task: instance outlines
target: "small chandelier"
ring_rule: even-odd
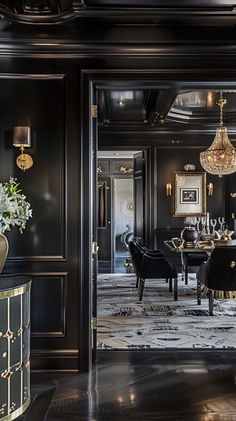
[[[211,174],[222,176],[236,172],[236,150],[229,140],[227,132],[227,128],[223,126],[223,108],[226,103],[226,99],[222,98],[222,91],[220,94],[220,99],[216,102],[220,107],[220,126],[216,130],[216,134],[213,142],[209,148],[205,151],[200,153],[200,160],[201,164],[205,171]]]

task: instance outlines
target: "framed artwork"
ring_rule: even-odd
[[[206,214],[206,172],[173,172],[174,180],[174,216],[184,217],[189,216],[201,216]]]

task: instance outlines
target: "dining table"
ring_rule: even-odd
[[[226,241],[222,240],[206,241],[201,241],[197,242],[191,246],[185,246],[183,241],[178,238],[174,238],[170,240],[165,240],[164,243],[171,252],[180,253],[181,260],[182,276],[182,282],[184,279],[184,253],[205,253],[209,256],[217,245],[223,246],[232,245],[236,246],[236,239],[231,239]],[[214,298],[218,299],[231,298],[236,298],[236,291],[214,291]],[[201,292],[201,286],[197,279],[197,301],[199,305],[201,302],[201,295],[206,296],[208,292],[208,288],[204,287]]]

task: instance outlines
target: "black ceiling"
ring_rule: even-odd
[[[125,89],[100,89],[98,93],[98,119],[100,128],[118,128],[122,129],[135,128],[145,128],[145,130],[157,130],[170,129],[176,131],[180,131],[196,127],[203,130],[211,130],[217,126],[219,122],[219,107],[216,102],[220,94],[219,90],[205,89],[188,90],[171,87],[168,89],[142,89],[140,88],[130,89],[126,87]],[[223,90],[223,95],[227,102],[224,108],[224,121],[227,126],[233,129],[236,129],[236,90]]]
[[[221,23],[235,24],[236,20],[236,3],[231,0],[190,0],[151,0],[0,0],[0,12],[3,18],[10,22],[16,21],[31,24],[47,23],[51,24],[60,23],[78,18],[103,18],[119,20],[138,21],[145,19],[150,22],[163,24],[176,22],[178,21],[193,24],[202,25],[210,23],[214,25]]]

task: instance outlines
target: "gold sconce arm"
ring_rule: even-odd
[[[171,183],[167,183],[166,186],[166,196],[171,196],[172,194],[172,184]]]
[[[207,186],[207,192],[208,196],[212,196],[214,191],[214,188],[213,183],[210,182]]]

